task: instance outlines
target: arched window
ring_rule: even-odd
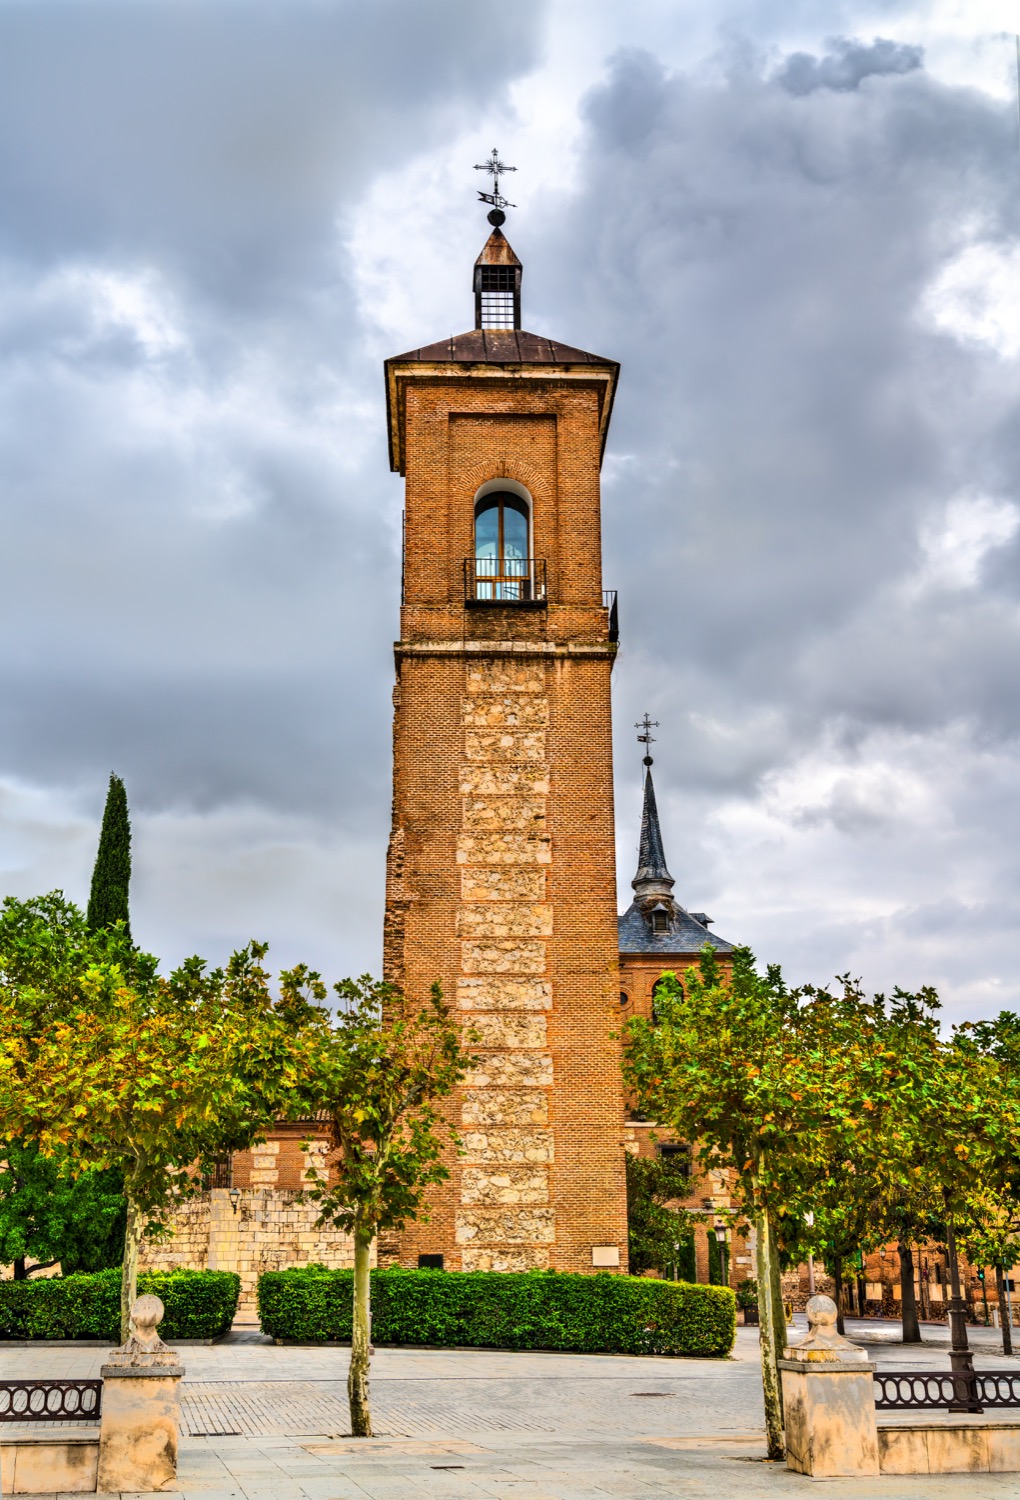
[[[627,993],[621,990],[619,993],[619,999],[621,1007],[625,1007],[629,1002],[629,997]]]
[[[499,491],[487,494],[475,504],[475,570],[477,598],[520,602],[531,597],[531,568],[529,554],[529,510],[526,500],[512,493]]]

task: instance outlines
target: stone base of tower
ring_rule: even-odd
[[[626,1263],[626,1210],[619,1055],[612,1033],[619,1017],[612,845],[608,699],[610,648],[484,643],[400,646],[396,807],[401,818],[392,841],[387,974],[413,998],[438,977],[465,1030],[475,1061],[449,1109],[462,1149],[449,1155],[450,1181],[430,1196],[429,1217],[380,1245],[380,1259],[415,1266],[420,1256],[442,1255],[446,1269],[512,1271],[551,1268],[581,1272]]]

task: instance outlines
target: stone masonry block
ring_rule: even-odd
[[[513,832],[498,829],[458,835],[456,857],[458,865],[473,864],[502,865],[550,865],[552,858],[551,840],[547,835]]]
[[[459,785],[463,796],[546,796],[549,791],[549,772],[541,766],[469,764],[460,766]]]
[[[496,1271],[504,1273],[546,1269],[549,1264],[549,1251],[543,1247],[533,1247],[508,1249],[491,1247],[465,1246],[462,1252],[462,1270]]]
[[[464,1161],[469,1164],[504,1163],[527,1164],[541,1164],[553,1161],[553,1136],[549,1129],[524,1130],[505,1128],[488,1129],[466,1129],[461,1132]]]
[[[479,978],[460,978],[457,982],[457,1004],[461,1010],[550,1010],[552,1002],[552,988],[549,980],[491,975]]]
[[[546,729],[549,721],[548,702],[546,698],[534,697],[530,698],[507,694],[501,697],[485,697],[465,698],[462,703],[462,723],[465,728],[484,730],[532,731]]]
[[[553,1083],[553,1068],[551,1054],[531,1051],[495,1052],[475,1054],[464,1082],[467,1087],[483,1089],[502,1086],[535,1087],[550,1087]]]
[[[552,1244],[555,1238],[555,1216],[553,1208],[525,1207],[462,1208],[456,1215],[456,1242],[461,1245],[477,1243],[514,1244]]]
[[[484,1088],[479,1090],[465,1089],[462,1094],[462,1123],[466,1125],[523,1125],[546,1124],[548,1120],[548,1099],[545,1090]]]
[[[493,938],[488,940],[466,941],[462,943],[462,969],[466,974],[479,973],[542,974],[546,968],[546,945],[541,939],[503,939]]]
[[[505,938],[547,936],[552,934],[553,918],[551,905],[498,902],[459,907],[457,914],[457,931],[460,936]]]
[[[543,762],[546,757],[546,733],[540,729],[521,733],[507,730],[491,731],[470,730],[465,732],[464,751],[467,760],[489,762]]]
[[[474,1046],[496,1050],[523,1048],[539,1051],[547,1045],[546,1016],[538,1014],[512,1015],[483,1013],[472,1017],[470,1024],[479,1036]]]
[[[496,831],[502,834],[509,831],[537,834],[545,831],[546,799],[541,797],[487,795],[464,796],[462,807],[462,826],[467,831]]]
[[[541,902],[546,894],[546,875],[544,870],[530,869],[480,868],[476,866],[461,869],[461,889],[462,899],[469,902],[506,901],[520,901]]]
[[[542,692],[545,687],[545,672],[540,662],[491,659],[467,662],[465,672],[465,685],[467,693]]]
[[[463,1169],[461,1202],[466,1205],[508,1205],[547,1204],[549,1197],[548,1171],[545,1167],[507,1166],[499,1168],[468,1166]]]

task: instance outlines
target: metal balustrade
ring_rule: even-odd
[[[101,1415],[102,1379],[0,1380],[0,1422],[94,1421]]]
[[[876,1411],[917,1410],[977,1410],[983,1408],[1020,1407],[1020,1372],[1000,1370],[970,1372],[966,1371],[874,1371]]]
[[[545,606],[547,602],[546,573],[546,559],[501,557],[477,557],[464,560],[465,601],[468,605]]]

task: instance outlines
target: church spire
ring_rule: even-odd
[[[638,737],[639,742],[645,744],[646,752],[643,761],[645,768],[643,805],[639,847],[638,868],[632,884],[638,898],[656,898],[671,904],[671,892],[675,881],[667,869],[651,771],[653,760],[647,749],[654,741],[649,729],[658,726],[646,713],[642,721],[635,726],[643,731]]]

